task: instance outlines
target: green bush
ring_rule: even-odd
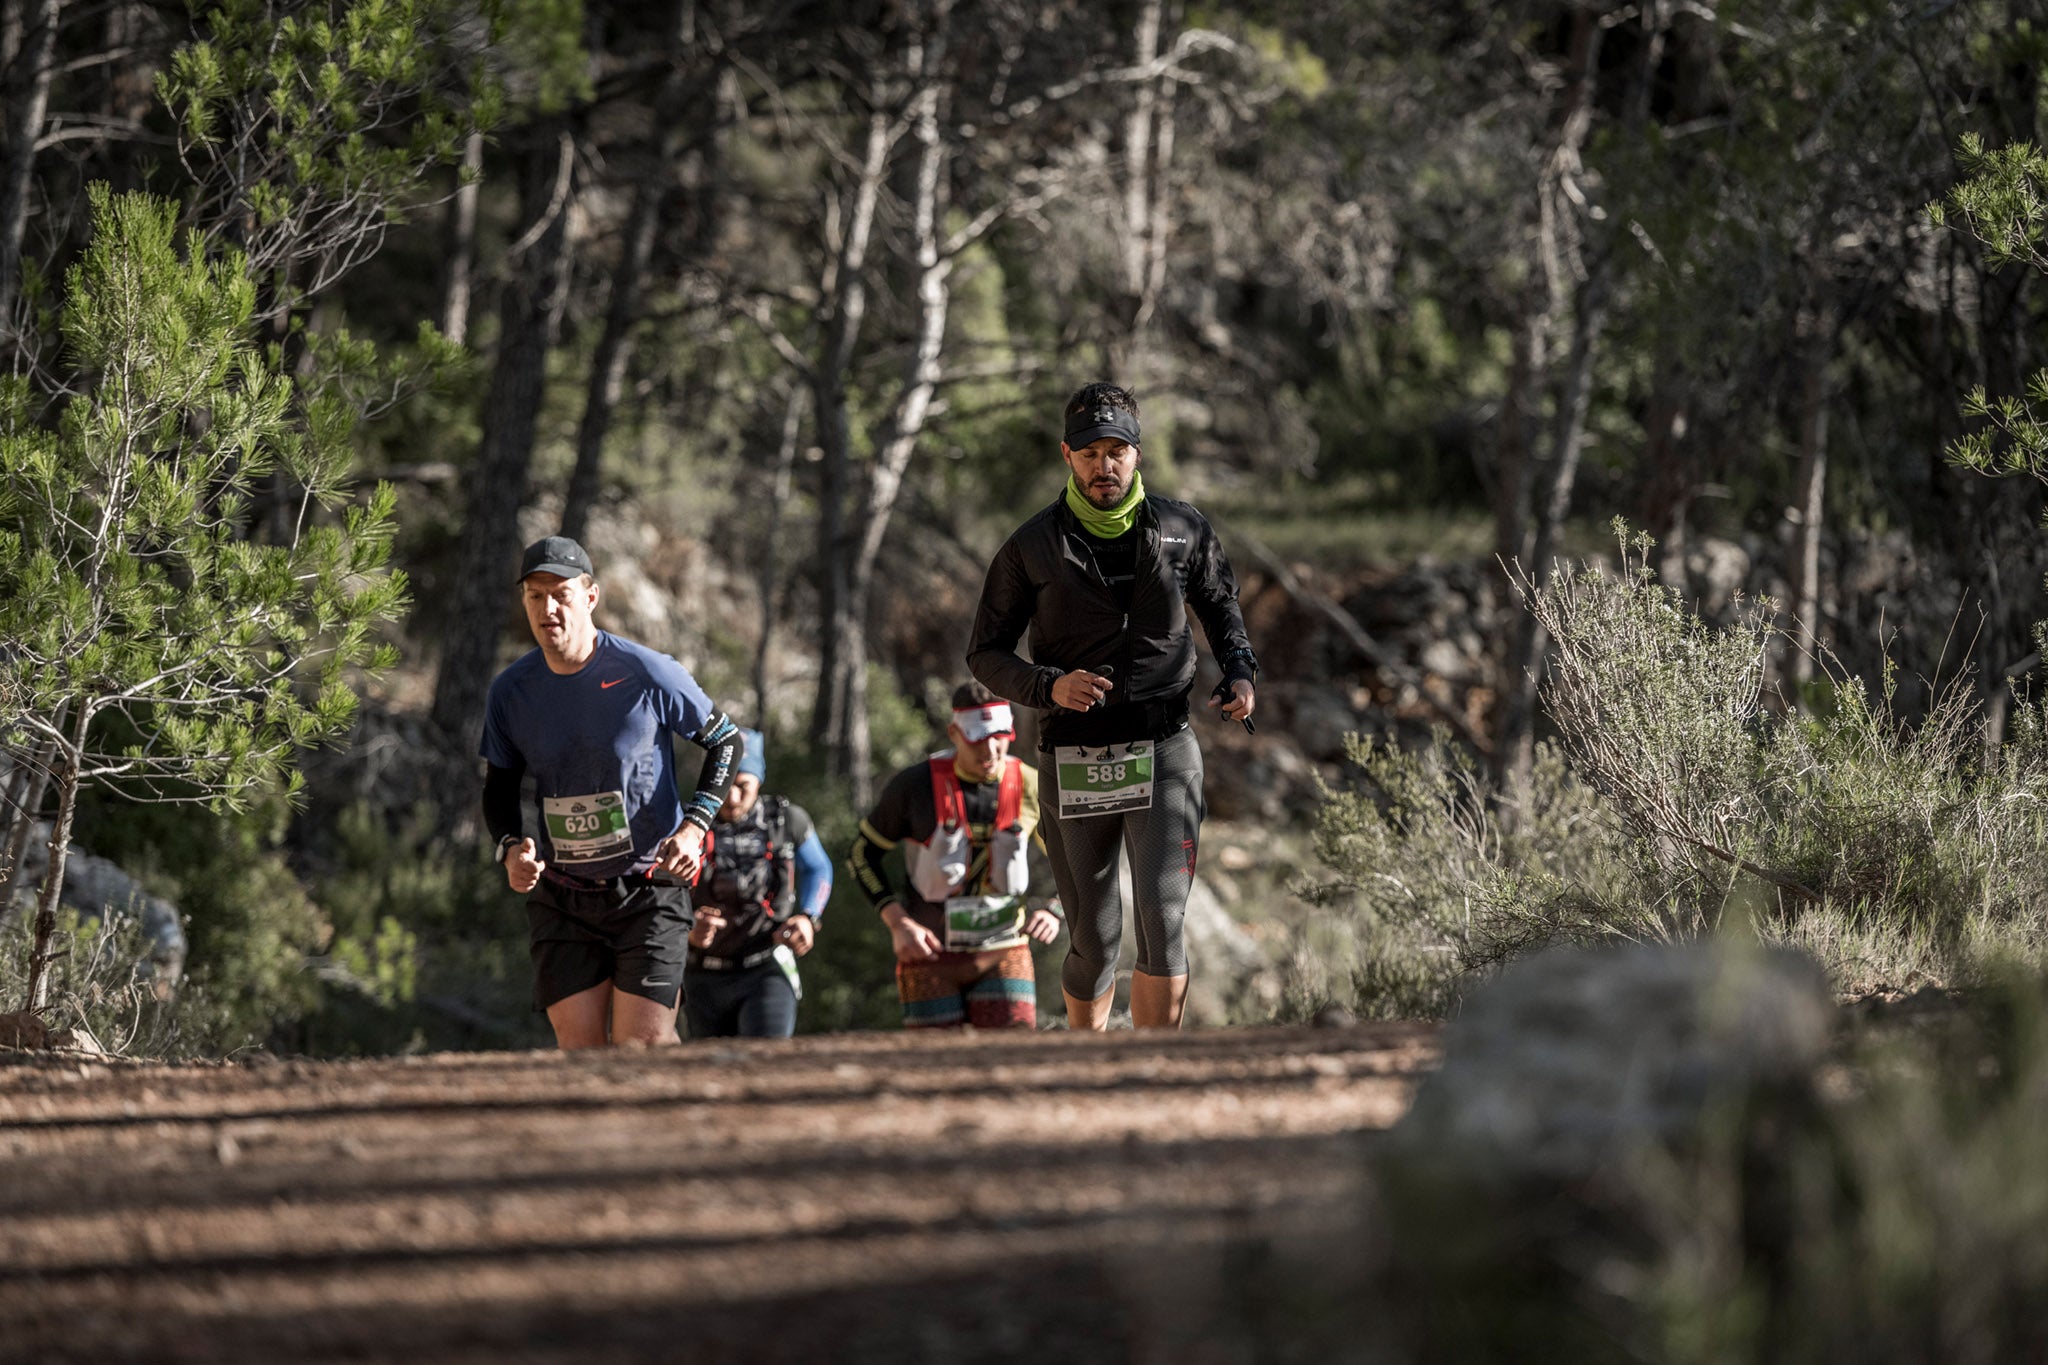
[[[188,944],[184,990],[196,990],[212,998],[219,1026],[213,1038],[221,1050],[266,1045],[288,1032],[316,1003],[321,991],[308,962],[330,939],[332,928],[291,869],[281,848],[288,809],[280,793],[254,798],[243,814],[217,812],[191,804],[136,804],[105,793],[81,801],[80,834],[92,851],[114,861],[154,892],[176,905],[184,918]]]
[[[502,869],[470,845],[454,841],[439,829],[433,811],[423,806],[395,817],[361,802],[339,812],[315,844],[308,880],[334,922],[335,935],[316,968],[325,987],[319,1007],[303,1020],[292,1045],[318,1055],[365,1055],[446,1048],[546,1047],[552,1039],[543,1018],[533,1011],[524,900],[507,889]]]
[[[1623,536],[1619,572],[1594,565],[1566,571],[1531,597],[1531,608],[1554,641],[1542,702],[1559,739],[1520,791],[1496,792],[1443,736],[1418,756],[1352,743],[1365,787],[1329,795],[1317,820],[1317,854],[1330,873],[1304,891],[1339,912],[1310,957],[1289,964],[1289,995],[1301,1004],[1320,996],[1373,1016],[1448,1010],[1465,975],[1553,942],[1699,938],[1730,924],[1815,952],[1844,991],[1974,981],[1993,961],[2040,961],[2048,950],[2048,725],[2039,706],[2022,705],[1996,763],[1985,765],[1981,720],[1965,687],[1951,685],[1917,726],[1893,718],[1889,674],[1875,697],[1856,679],[1832,676],[1807,715],[1771,708],[1764,685],[1776,636],[1767,604],[1749,604],[1724,628],[1701,622],[1645,566],[1646,540]]]
[[[41,1015],[52,1030],[84,1029],[103,1051],[119,1056],[158,1059],[216,1056],[235,1047],[247,1036],[229,1008],[205,980],[171,981],[158,976],[150,965],[150,947],[134,917],[118,914],[86,919],[68,905],[60,913],[53,945],[58,956],[51,969],[48,998]],[[27,915],[15,914],[0,923],[0,1000],[19,1002],[25,995],[33,939]]]
[[[1574,778],[1556,750],[1542,746],[1512,826],[1500,819],[1500,799],[1468,754],[1440,732],[1430,747],[1418,753],[1348,735],[1347,752],[1364,780],[1355,790],[1328,791],[1314,828],[1314,852],[1329,874],[1305,879],[1297,892],[1330,912],[1301,926],[1283,968],[1283,1018],[1308,1017],[1325,1004],[1340,1004],[1367,1018],[1414,1018],[1448,1014],[1468,976],[1537,943],[1604,937],[1619,894],[1621,845],[1592,793]]]
[[[1917,1012],[1912,1027],[1881,1024],[1863,1027],[1845,1046],[1833,1095],[1817,1115],[1791,1126],[1778,1119],[1778,1151],[1762,1166],[1741,1133],[1708,1134],[1694,1160],[1645,1171],[1642,1185],[1662,1205],[1658,1242],[1629,1298],[1654,1329],[1658,1357],[1682,1365],[1729,1361],[1991,1362],[2039,1358],[2048,1347],[2048,1241],[2040,1233],[2048,1208],[2048,1154],[2039,1137],[2048,1116],[2048,1001],[2039,982],[2001,976],[1963,1002]]]

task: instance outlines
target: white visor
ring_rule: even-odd
[[[953,710],[953,721],[970,741],[978,741],[993,735],[1014,734],[1013,714],[1009,703],[995,702],[981,706]]]

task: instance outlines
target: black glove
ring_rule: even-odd
[[[1212,695],[1220,705],[1227,705],[1235,700],[1232,679],[1226,679],[1219,682]],[[1240,720],[1248,734],[1255,734],[1255,728],[1248,716]],[[1227,714],[1224,719],[1228,719]]]

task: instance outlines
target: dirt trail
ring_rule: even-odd
[[[1356,1207],[1360,1136],[1395,1121],[1436,1046],[1428,1026],[1389,1025],[1327,1030],[1218,1030],[1175,1035],[843,1036],[623,1054],[455,1054],[354,1063],[277,1062],[168,1067],[0,1055],[0,1360],[103,1361],[734,1359],[1135,1359],[1192,1332],[1213,1343],[1223,1287],[1340,1238]]]

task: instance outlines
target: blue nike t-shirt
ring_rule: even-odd
[[[670,656],[599,630],[591,659],[576,674],[554,674],[538,646],[505,668],[490,686],[480,751],[492,766],[530,772],[535,776],[540,855],[550,866],[572,875],[596,879],[644,872],[653,865],[656,846],[680,826],[683,811],[668,734],[689,738],[701,732],[713,714],[711,700],[683,666]]]

